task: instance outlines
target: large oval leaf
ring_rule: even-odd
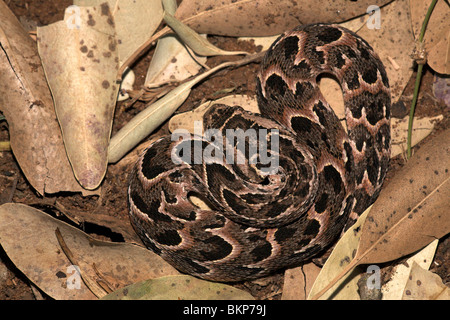
[[[201,280],[188,275],[181,275],[177,276],[170,276],[139,282],[123,288],[104,297],[105,300],[115,300],[119,299],[124,300],[212,300],[253,300],[253,297],[248,293],[228,285]]]
[[[341,22],[365,13],[370,5],[382,6],[392,0],[363,0],[357,1],[337,0],[331,1],[318,5],[317,0],[304,0],[300,1],[282,0],[278,1],[268,0],[225,0],[221,1],[211,0],[183,0],[175,16],[199,33],[233,36],[263,36],[279,34],[298,25],[319,22]]]

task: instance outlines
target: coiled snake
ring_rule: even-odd
[[[244,161],[202,161],[194,151],[188,157],[185,152],[196,147],[219,151],[217,141],[204,136],[191,135],[188,139],[172,139],[169,135],[152,143],[144,152],[131,173],[128,194],[131,222],[144,244],[182,272],[206,279],[218,281],[239,281],[261,277],[281,268],[297,265],[313,257],[326,248],[339,236],[348,221],[360,214],[377,198],[388,168],[390,151],[390,94],[388,80],[384,66],[368,43],[353,32],[337,25],[313,24],[298,27],[282,35],[273,43],[263,60],[257,79],[257,98],[261,115],[217,104],[204,115],[203,129],[216,129],[222,134],[224,146],[234,145],[235,160],[239,154]],[[278,161],[277,173],[264,171],[267,165],[254,160],[255,155],[248,151],[259,142],[250,134],[241,143],[226,138],[227,130],[251,128],[263,133],[259,137],[269,144],[276,139],[278,149],[272,148],[266,153]],[[347,133],[317,87],[317,77],[323,74],[331,74],[340,82],[345,102]],[[194,195],[206,202],[211,210],[201,209],[190,200]]]

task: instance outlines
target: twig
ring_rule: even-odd
[[[226,62],[219,65],[205,72],[197,77],[196,81],[197,83],[199,82],[210,75],[222,69],[229,67],[235,67],[233,68],[239,67],[258,60],[263,58],[266,52],[262,50],[262,52],[250,55],[247,56],[239,60],[235,61]]]
[[[398,71],[400,68],[400,67],[397,63],[392,57],[388,56],[387,57],[387,58],[391,64],[393,66],[394,70]]]
[[[80,267],[78,269],[80,273],[81,278],[90,291],[98,298],[105,296],[108,292],[104,290],[101,286],[98,285],[88,277],[84,275]],[[59,244],[62,250],[69,260],[72,265],[79,266],[79,265],[75,257],[65,242],[59,229],[60,228],[56,228],[55,233],[56,236]]]
[[[171,30],[168,26],[165,27],[155,34],[144,43],[126,60],[120,68],[118,72],[117,78],[120,82],[125,69],[128,67],[142,55],[156,40],[172,31]]]
[[[13,182],[13,186],[12,184],[11,190],[6,203],[12,203],[13,201],[14,194],[17,187],[18,182],[19,178],[19,174],[17,173],[16,172]]]
[[[109,293],[113,292],[114,290],[114,289],[112,285],[109,281],[107,281],[105,276],[99,271],[95,263],[93,263],[92,266],[94,270],[98,277],[97,284],[102,287],[102,289]]]

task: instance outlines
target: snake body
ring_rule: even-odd
[[[131,173],[128,192],[129,210],[132,224],[144,244],[182,272],[213,281],[239,281],[252,279],[267,275],[281,268],[298,265],[315,256],[333,243],[351,219],[357,218],[378,196],[389,165],[390,145],[390,95],[388,79],[384,66],[370,45],[356,34],[340,26],[328,24],[302,25],[281,35],[272,45],[263,59],[257,79],[257,99],[261,114],[250,113],[239,107],[213,106],[204,116],[204,130],[216,128],[222,134],[224,146],[232,143],[225,138],[228,129],[268,129],[259,139],[274,140],[276,129],[279,148],[267,153],[278,158],[278,172],[264,173],[264,164],[252,162],[250,153],[243,151],[244,163],[229,163],[225,161],[200,162],[193,151],[188,161],[173,161],[173,154],[179,154],[185,147],[218,148],[216,143],[204,136],[191,135],[186,139],[172,140],[169,135],[152,143],[143,153]],[[340,82],[345,104],[347,133],[319,90],[316,79],[323,74],[330,74]],[[249,136],[240,144],[249,148],[257,143],[254,136]],[[192,200],[192,195],[202,199],[210,209],[199,208]],[[241,151],[236,147],[235,156]]]

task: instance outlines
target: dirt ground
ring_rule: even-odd
[[[109,167],[106,178],[102,186],[101,196],[82,197],[75,194],[62,194],[45,197],[38,196],[25,179],[11,152],[1,152],[0,157],[0,203],[13,202],[28,204],[45,211],[54,216],[63,217],[97,238],[115,241],[139,241],[129,224],[126,205],[127,173],[130,168],[122,165],[114,165]],[[197,106],[205,99],[216,99],[223,95],[220,90],[233,88],[233,94],[254,94],[255,86],[255,76],[258,65],[255,63],[232,70],[226,70],[219,73],[195,87],[190,96],[179,112],[189,110]],[[63,19],[64,9],[73,3],[69,0],[50,1],[38,0],[4,0],[22,23],[31,27],[38,25],[45,25]],[[0,300],[9,299],[13,300],[36,299],[26,277],[17,270],[0,247]],[[438,124],[432,136],[449,125],[449,108],[434,98],[432,90],[433,72],[426,68],[422,84],[416,114],[420,116],[433,116],[444,113],[444,121]],[[249,291],[256,297],[263,299],[279,299],[282,288],[282,273],[263,280],[242,284],[241,287]],[[450,282],[449,262],[450,258],[450,240],[448,236],[441,241],[431,270],[441,276],[445,284]],[[117,106],[113,131],[117,131],[144,107],[144,103],[138,102],[130,107],[122,103]],[[219,37],[211,37],[211,41],[219,47],[229,50],[243,50],[255,52],[259,49],[247,42],[238,42],[235,38]],[[409,112],[415,76],[414,73],[404,93],[404,103],[395,104],[394,116],[403,117]],[[143,83],[152,53],[151,49],[133,67],[137,77],[136,89]],[[387,182],[404,163],[404,159],[400,156],[393,160]],[[9,139],[7,122],[3,121],[0,125],[0,141],[5,141]],[[208,65],[213,66],[231,58],[216,57],[208,60]],[[160,128],[158,133],[167,132],[167,125]]]

